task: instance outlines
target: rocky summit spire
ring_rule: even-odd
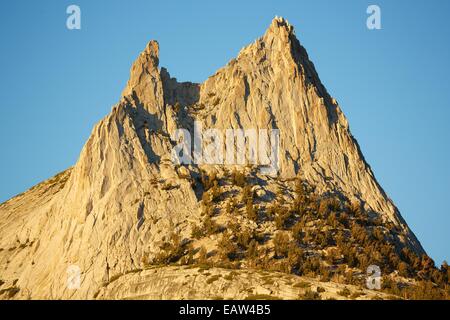
[[[294,29],[284,18],[275,18],[263,36],[241,50],[238,56],[202,83],[180,83],[163,68],[159,69],[159,45],[151,40],[132,65],[130,77],[121,99],[111,112],[95,126],[75,165],[59,175],[0,205],[0,254],[1,282],[13,291],[13,298],[182,298],[191,299],[216,297],[217,293],[207,281],[184,285],[188,269],[163,266],[178,260],[187,263],[208,257],[213,265],[252,267],[268,266],[301,274],[303,265],[286,266],[289,261],[309,261],[312,256],[339,262],[352,252],[362,254],[367,241],[372,241],[370,250],[381,261],[404,259],[403,249],[418,255],[424,254],[424,250],[378,182],[350,131],[348,123],[337,101],[328,94],[306,52],[295,35]],[[192,133],[193,122],[201,123],[204,130],[217,129],[220,133],[230,129],[276,129],[280,132],[278,177],[267,176],[258,171],[258,165],[192,164],[178,165],[172,161],[171,152],[178,142],[172,134],[179,128]],[[274,251],[275,236],[285,235],[292,245],[298,243],[300,234],[319,235],[300,244],[305,256],[288,260]],[[223,252],[223,242],[253,238],[256,246],[261,244],[269,262],[256,256],[249,260],[245,242],[231,245],[237,252]],[[354,267],[354,261],[375,262],[359,255],[352,262],[330,271],[351,269],[356,274],[366,273],[362,266]],[[82,279],[75,291],[67,285],[67,270],[79,270]],[[244,298],[241,283],[232,283],[227,298]],[[269,291],[290,299],[293,291],[271,287]],[[327,256],[332,246],[346,251],[337,259]],[[203,246],[212,254],[199,255]],[[302,186],[308,186],[309,195],[302,194]],[[260,287],[256,278],[250,287]],[[348,237],[356,231],[358,240]],[[222,269],[216,268],[211,271],[220,274]],[[319,268],[331,268],[328,262]],[[229,261],[230,256],[243,261]]]
[[[292,35],[294,34],[294,28],[285,18],[276,16],[272,21],[268,29],[267,30],[265,35],[272,34],[277,36]]]
[[[156,116],[158,119],[163,120],[164,116],[164,101],[163,86],[159,69],[159,45],[157,41],[151,40],[133,64],[130,73],[130,77],[126,87],[122,94],[124,98],[145,109],[151,114]]]

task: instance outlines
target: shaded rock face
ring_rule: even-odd
[[[280,180],[299,176],[317,187],[320,192],[338,193],[362,204],[367,213],[376,213],[402,230],[402,242],[419,254],[424,252],[420,244],[401,217],[397,209],[378,184],[349,129],[348,123],[337,102],[326,92],[306,52],[297,39],[292,26],[284,19],[275,18],[263,37],[241,50],[238,56],[201,84],[179,83],[163,68],[159,68],[159,47],[157,42],[151,41],[132,66],[130,78],[120,101],[105,118],[95,126],[75,165],[63,173],[0,205],[0,278],[20,289],[15,298],[91,298],[112,277],[140,268],[157,253],[160,244],[171,231],[189,239],[192,223],[200,220],[199,196],[189,180],[180,178],[181,174],[194,176],[198,171],[195,165],[179,168],[171,162],[171,151],[176,142],[170,138],[175,129],[186,128],[192,131],[194,121],[201,121],[204,128],[231,129],[280,129]],[[77,265],[81,271],[81,287],[75,291],[67,287],[67,267]],[[205,170],[222,170],[222,166],[203,166]]]

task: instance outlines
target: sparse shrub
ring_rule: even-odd
[[[253,239],[252,239],[249,244],[246,253],[246,257],[249,259],[254,259],[258,258],[259,255],[258,250],[258,242]]]
[[[307,289],[303,295],[301,297],[302,300],[321,300],[321,298],[320,294],[309,289]]]
[[[325,282],[327,282],[331,280],[331,273],[329,268],[321,266],[320,269],[320,281]]]
[[[351,291],[346,287],[342,289],[343,290],[338,291],[338,295],[346,297],[349,297],[351,295]]]
[[[215,172],[212,172],[209,176],[205,171],[201,171],[201,181],[205,192],[207,191],[214,186],[214,182],[218,183],[217,178],[217,176]]]
[[[231,176],[232,180],[232,183],[236,186],[240,187],[244,187],[246,184],[246,180],[245,175],[241,172],[235,169],[234,169]]]
[[[228,232],[223,234],[222,233],[222,237],[219,242],[218,245],[219,252],[222,258],[227,260],[231,260],[232,261],[236,259],[238,255],[237,252],[237,246],[232,242],[230,238],[231,238],[230,234]]]
[[[384,241],[384,235],[380,228],[375,228],[372,233],[372,237],[373,237],[375,241]]]
[[[206,216],[204,220],[204,226],[205,234],[207,235],[211,235],[216,233],[220,231],[220,228],[210,216]]]
[[[213,202],[217,202],[220,198],[221,194],[221,189],[219,185],[217,180],[214,180],[213,183],[213,185],[210,190],[211,194],[211,198]]]
[[[205,206],[202,206],[202,209],[201,216],[209,217],[210,218],[214,216],[215,214],[215,207],[213,205],[209,204]]]
[[[290,268],[290,272],[297,270],[298,270],[303,261],[303,250],[300,248],[294,243],[290,243],[288,252],[287,257],[288,263]]]
[[[156,257],[156,263],[164,264],[168,264],[176,262],[185,254],[186,254],[185,245],[182,244],[180,236],[176,233],[171,233],[168,241],[164,243],[161,247],[161,251]]]
[[[202,246],[198,254],[198,263],[201,265],[205,265],[207,262],[208,258],[208,254],[206,248]]]
[[[404,262],[400,262],[398,266],[398,272],[400,276],[404,277],[408,277],[409,275],[409,270],[408,265]]]
[[[338,220],[336,215],[337,214],[333,212],[329,214],[327,220],[327,224],[335,229],[338,227]]]
[[[304,226],[302,222],[300,221],[293,226],[292,231],[293,236],[295,240],[299,243],[301,243],[303,239],[303,230]]]
[[[246,205],[246,212],[247,218],[253,221],[257,221],[258,217],[257,212],[253,204],[253,203],[252,199],[248,199]]]
[[[226,203],[226,205],[225,210],[227,214],[233,214],[234,212],[235,207],[234,206],[231,200],[228,200]]]
[[[305,207],[308,202],[309,202],[308,195],[308,191],[306,186],[301,179],[297,179],[294,189],[295,198],[294,201],[294,208],[297,209],[302,208],[300,207]]]
[[[290,218],[291,218],[291,216],[290,212],[287,212],[280,209],[277,213],[276,211],[275,219],[275,223],[276,227],[278,230],[282,230],[286,229]]]
[[[211,203],[212,201],[212,194],[208,192],[204,192],[202,196],[203,205],[207,205]]]
[[[354,202],[347,206],[346,211],[352,216],[357,217],[361,216],[363,211],[360,203],[355,201],[356,202]]]
[[[341,207],[340,202],[339,200],[333,197],[329,197],[331,198],[327,198],[321,199],[319,204],[318,211],[319,216],[326,218],[330,212],[339,212]]]
[[[278,258],[282,258],[287,257],[289,249],[289,236],[284,233],[280,232],[277,232],[273,240],[274,245],[275,257]]]
[[[179,113],[181,109],[181,104],[177,101],[174,106],[173,108],[175,112],[175,113]]]
[[[350,227],[349,226],[349,217],[347,213],[343,212],[341,212],[338,217],[338,219],[339,223],[345,227],[346,228]]]
[[[237,243],[241,248],[246,249],[252,239],[252,236],[248,230],[244,230],[241,232],[237,233],[236,237],[237,239]]]
[[[245,185],[242,191],[241,197],[241,201],[244,203],[248,203],[248,201],[253,201],[253,193],[250,185]]]
[[[328,215],[329,211],[328,203],[327,199],[323,199],[319,201],[318,214],[322,217],[326,217]]]
[[[235,222],[233,220],[228,223],[228,229],[231,233],[232,234],[237,235],[239,234],[241,229],[241,225],[239,223]]]
[[[326,260],[329,264],[336,264],[341,258],[341,256],[339,252],[339,249],[335,248],[331,248],[327,251]]]
[[[205,231],[203,227],[198,225],[193,225],[192,227],[191,236],[196,239],[199,239],[205,236]]]
[[[368,236],[366,231],[365,228],[355,223],[354,223],[351,228],[351,234],[352,236],[358,243],[363,244],[367,242],[368,240]]]
[[[321,267],[320,259],[317,257],[308,257],[301,266],[301,270],[300,271],[302,274],[315,276],[316,275],[321,272],[320,271]]]
[[[213,200],[211,193],[207,192],[204,192],[202,198],[201,215],[204,216],[208,216],[210,217],[214,215],[214,207],[212,203],[212,198]]]
[[[194,251],[191,243],[185,245],[185,253],[180,259],[180,264],[183,265],[192,265],[194,262]]]

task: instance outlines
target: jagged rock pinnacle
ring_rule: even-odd
[[[276,16],[272,21],[267,31],[269,32],[269,31],[273,32],[278,30],[281,29],[287,31],[288,33],[292,33],[294,32],[294,28],[285,18]]]
[[[151,114],[156,116],[157,119],[164,122],[164,101],[163,86],[159,67],[159,45],[157,41],[153,40],[148,43],[146,47],[141,53],[133,64],[130,73],[130,77],[126,87],[121,95],[136,106],[141,106]]]

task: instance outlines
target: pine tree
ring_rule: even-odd
[[[198,257],[198,263],[201,264],[206,264],[208,259],[207,252],[207,250],[202,246],[199,252]]]
[[[252,239],[249,244],[246,253],[246,257],[249,259],[255,259],[257,258],[259,254],[258,253],[258,242],[253,239]]]
[[[304,227],[301,221],[299,221],[293,226],[292,231],[292,233],[295,240],[299,243],[301,243],[303,239],[303,229]]]
[[[407,264],[403,262],[400,262],[398,266],[398,274],[401,276],[406,278],[409,277],[409,269]]]
[[[232,202],[233,201],[229,200],[226,202],[226,206],[225,209],[226,213],[231,215],[232,213],[233,215],[234,209],[234,205],[233,207]]]
[[[305,206],[308,201],[308,197],[307,190],[305,185],[299,177],[296,182],[294,189],[295,196],[294,203],[295,208],[298,208],[302,206]]]
[[[215,180],[214,179],[213,184],[210,190],[211,196],[211,201],[216,202],[219,200],[221,193],[221,189],[217,180]]]
[[[248,200],[253,200],[253,193],[250,185],[245,185],[243,189],[241,197],[241,201],[244,203],[247,203]]]
[[[289,236],[282,232],[277,232],[279,233],[276,233],[273,239],[275,255],[276,258],[282,258],[287,257],[288,252],[289,248]]]
[[[257,221],[258,217],[257,212],[254,207],[252,199],[247,199],[246,208],[246,210],[247,218],[253,221]]]
[[[303,258],[303,250],[295,244],[291,243],[289,246],[288,252],[287,254],[288,262],[291,268],[291,270],[294,269],[298,269],[301,264],[302,264]]]
[[[223,259],[234,261],[237,257],[237,246],[231,240],[231,235],[227,232],[222,234],[222,237],[218,243],[219,253]]]
[[[249,246],[250,241],[252,240],[252,236],[248,230],[243,230],[243,231],[238,233],[237,236],[237,241],[238,245],[245,249]]]
[[[211,217],[210,215],[207,215],[204,220],[204,228],[206,235],[211,235],[216,233],[219,231],[219,227]]]
[[[194,225],[192,226],[191,237],[192,237],[196,239],[199,239],[205,236],[205,231],[203,227],[198,225]]]
[[[232,180],[232,183],[236,186],[240,187],[244,187],[246,183],[246,179],[244,174],[242,172],[238,171],[235,169],[233,169],[231,176]]]

